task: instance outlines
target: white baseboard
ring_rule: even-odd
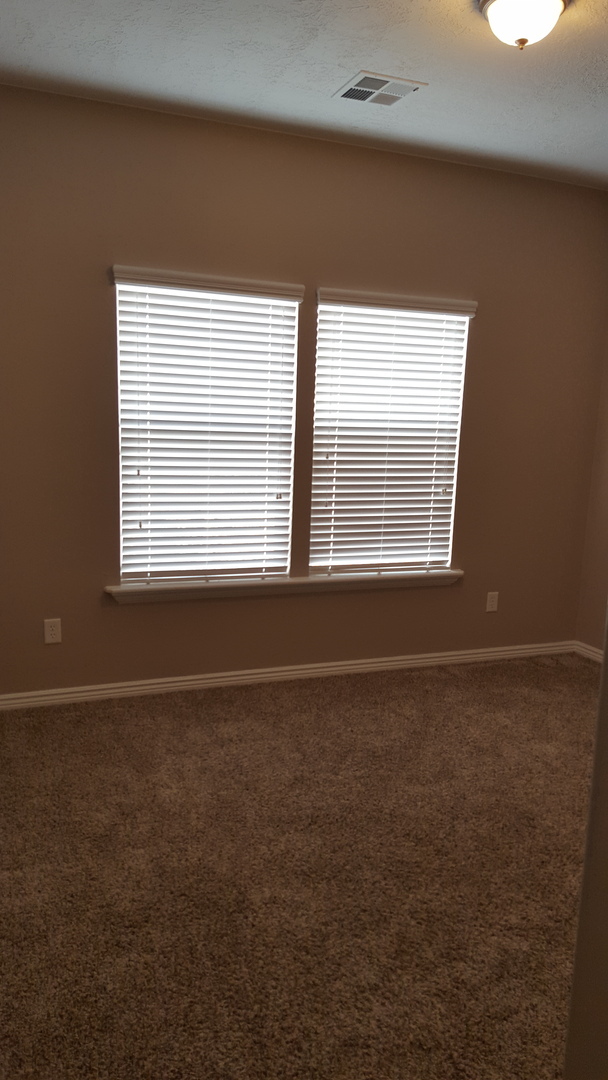
[[[61,688],[0,695],[0,710],[16,709],[121,697],[137,696],[187,690],[264,682],[360,673],[395,669],[501,660],[567,653],[574,653],[600,663],[603,655],[601,650],[577,641],[565,641],[551,643],[478,649],[311,664],[174,677],[87,686]]]
[[[581,642],[573,642],[573,651],[582,656],[601,664],[603,657],[603,650],[591,646]]]

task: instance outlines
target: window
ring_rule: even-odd
[[[298,307],[304,290],[293,286],[224,282],[116,267],[121,457],[121,582],[125,585],[171,583],[226,584],[294,581],[291,565],[294,492],[293,478]],[[467,334],[475,305],[428,301],[376,300],[322,290],[319,294],[313,452],[307,479],[312,481],[312,502],[296,518],[309,532],[309,569],[304,581],[333,583],[450,569],[457,459]]]
[[[124,581],[157,578],[225,578],[288,573],[289,563],[293,443],[297,300],[127,282],[117,280],[121,459],[121,576]]]
[[[338,302],[319,304],[318,321],[310,572],[315,573],[357,573],[450,566],[458,444],[468,323],[468,316],[437,312],[358,306]]]

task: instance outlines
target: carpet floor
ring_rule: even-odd
[[[567,655],[208,690],[5,713],[2,718],[2,827],[0,1075],[7,1080],[527,1080],[553,1080],[561,1075],[582,863],[599,675],[597,664]]]

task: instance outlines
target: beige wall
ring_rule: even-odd
[[[606,1080],[608,1074],[608,929],[606,918],[608,903],[608,719],[608,672],[605,661],[603,673],[595,748],[595,757],[575,965],[574,972],[565,1069],[565,1080]],[[591,474],[589,507],[582,573],[577,636],[597,646],[603,644],[608,590],[608,364],[605,363],[599,402],[594,466]]]
[[[0,437],[2,468],[2,692],[344,659],[571,639],[575,633],[601,363],[608,278],[606,197],[600,192],[495,172],[42,94],[0,90],[1,140],[0,199],[3,314]],[[472,326],[465,400],[454,562],[466,572],[462,584],[446,588],[119,607],[102,593],[104,585],[118,582],[118,508],[114,298],[106,273],[113,263],[304,283],[309,298],[302,311],[303,379],[310,385],[316,285],[478,300],[480,311]],[[52,647],[42,645],[42,619],[61,616],[65,642]],[[485,592],[500,590],[499,614],[484,614]]]
[[[608,595],[608,346],[605,351],[604,372],[600,391],[594,460],[591,474],[587,526],[582,568],[579,610],[576,635],[578,639],[598,647],[603,646],[606,618],[606,606]],[[608,297],[606,305],[608,316]]]

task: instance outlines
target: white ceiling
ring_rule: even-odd
[[[572,0],[549,38],[520,52],[495,40],[475,0],[0,0],[0,82],[194,114],[468,162],[474,162],[608,188],[608,0]],[[361,69],[429,84],[396,106],[374,106],[331,96]]]

